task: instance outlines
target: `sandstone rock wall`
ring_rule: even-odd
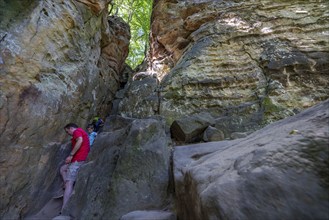
[[[53,168],[46,165],[64,150],[55,142],[62,142],[64,138],[63,127],[66,123],[75,122],[84,127],[94,114],[105,114],[111,110],[111,101],[120,85],[120,72],[124,67],[124,61],[128,52],[129,36],[129,28],[120,20],[113,18],[107,19],[107,10],[108,0],[96,1],[55,1],[51,0],[39,1],[14,1],[0,1],[0,99],[0,192],[1,196],[0,207],[0,218],[18,219],[21,213],[31,208],[33,196],[41,185],[40,179],[44,179],[45,171],[56,175],[58,163]],[[52,179],[48,179],[48,185],[43,185],[43,189],[50,187]]]
[[[182,38],[189,42],[188,46],[183,48],[174,58],[178,61],[175,66],[162,82],[163,92],[163,99],[161,103],[161,113],[165,115],[180,114],[177,109],[182,110],[185,114],[200,111],[200,109],[212,109],[216,113],[227,109],[234,110],[239,106],[238,111],[248,111],[245,113],[261,112],[265,114],[265,120],[272,121],[291,115],[294,108],[300,110],[327,98],[328,73],[328,18],[327,11],[329,6],[325,1],[315,2],[294,1],[285,3],[281,1],[218,2],[209,1],[200,3],[196,2],[191,3],[181,2],[166,11],[159,4],[160,10],[173,14],[173,10],[178,9],[180,17],[176,19],[171,17],[180,24],[176,29],[184,31],[176,31],[178,39]],[[172,39],[172,33],[163,25],[158,40],[171,52],[176,53],[176,47],[180,48],[179,42],[175,41],[170,44],[167,40]],[[154,23],[162,21],[155,19]],[[191,13],[186,15],[185,10]]]
[[[182,1],[158,0],[154,2],[149,69],[133,78],[121,75],[128,51],[129,29],[117,18],[108,19],[106,9],[109,0],[32,1],[0,0],[0,195],[0,219],[17,219],[37,212],[52,195],[51,193],[60,183],[58,168],[70,146],[64,143],[63,125],[72,121],[84,126],[94,113],[106,114],[111,111],[111,103],[120,84],[127,78],[132,80],[116,97],[122,100],[115,112],[121,115],[142,118],[158,114],[164,116],[169,124],[181,116],[205,112],[216,120],[209,125],[223,127],[246,127],[251,122],[263,125],[296,113],[328,97],[328,60],[329,47],[328,4],[325,0],[311,1],[219,1]],[[327,167],[328,149],[324,147],[328,142],[326,130],[328,121],[327,111],[318,108],[318,112],[311,111],[302,115],[303,119],[297,123],[297,118],[291,119],[292,124],[279,123],[245,139],[232,142],[221,142],[220,149],[223,155],[214,153],[216,146],[212,143],[209,149],[201,150],[189,158],[178,158],[175,164],[191,162],[190,167],[184,167],[176,173],[176,185],[179,219],[205,219],[210,218],[229,219],[270,217],[266,213],[273,213],[273,217],[290,217],[291,209],[279,216],[272,212],[271,207],[261,206],[267,191],[258,191],[254,199],[248,192],[264,183],[271,190],[284,190],[294,192],[291,200],[270,200],[270,205],[281,208],[281,201],[304,208],[308,201],[314,202],[300,212],[300,218],[309,217],[316,213],[322,218],[327,204],[321,200],[323,192],[328,192]],[[112,123],[96,141],[94,150],[90,157],[91,161],[79,175],[74,194],[65,212],[79,218],[118,218],[124,214],[138,210],[167,208],[169,140],[163,124],[154,119],[136,120]],[[299,181],[305,181],[313,187],[308,192]],[[223,201],[213,195],[227,196],[227,200]],[[258,207],[270,210],[262,215]],[[306,202],[295,200],[303,196]],[[287,180],[288,186],[283,183],[281,177]]]
[[[106,122],[102,132],[98,134],[89,154],[88,159],[79,172],[72,196],[64,210],[62,212],[62,216],[58,216],[61,208],[58,204],[62,204],[61,198],[54,199],[45,192],[41,192],[36,196],[40,200],[44,200],[42,209],[36,205],[29,210],[23,219],[51,219],[55,217],[62,219],[66,216],[70,216],[70,219],[121,219],[120,217],[125,215],[124,219],[130,219],[138,216],[138,219],[176,219],[175,214],[168,211],[164,212],[163,210],[167,209],[171,201],[168,189],[169,187],[170,170],[171,141],[169,133],[167,131],[164,120],[158,117],[143,119],[128,118],[117,116],[111,116],[106,119]],[[53,175],[54,186],[60,187],[61,184],[59,175]]]
[[[133,107],[129,104],[122,104],[121,114],[144,117],[146,112],[150,115],[154,114],[145,100],[157,94],[159,98],[157,114],[163,115],[170,124],[176,119],[182,116],[207,111],[218,117],[244,117],[240,124],[241,128],[251,121],[262,125],[296,114],[302,110],[328,98],[329,42],[328,10],[329,6],[327,1],[270,1],[264,0],[242,1],[180,1],[160,0],[155,2],[152,18],[151,32],[150,71],[157,72],[158,88],[152,90],[152,94],[135,98]],[[134,111],[137,107],[143,113],[139,115]]]

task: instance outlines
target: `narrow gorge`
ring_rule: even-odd
[[[149,46],[144,63],[134,70],[125,63],[129,52],[130,28],[121,17],[110,16],[108,10],[111,0],[0,0],[0,219],[80,219],[141,220],[260,219],[329,219],[329,14],[329,2],[325,0],[307,1],[254,0],[250,1],[195,0],[187,1],[159,0],[153,1]],[[52,198],[62,183],[58,169],[70,151],[70,142],[63,129],[68,122],[75,122],[84,129],[96,114],[105,120],[104,127],[97,137],[85,164],[79,172],[73,194],[63,212],[59,214],[62,198]]]

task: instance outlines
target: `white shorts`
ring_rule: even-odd
[[[80,168],[84,163],[84,161],[80,162],[75,161],[75,162],[72,163],[68,165],[67,169],[67,173],[65,181],[75,181],[77,177],[78,172]]]

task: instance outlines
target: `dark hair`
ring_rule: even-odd
[[[71,123],[67,124],[64,128],[64,129],[68,129],[72,127],[73,128],[79,128],[77,127],[79,126],[74,123]]]
[[[90,128],[94,130],[95,127],[94,124],[88,124],[87,127],[87,129]]]

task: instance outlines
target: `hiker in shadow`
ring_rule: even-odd
[[[64,188],[62,211],[65,206],[71,195],[73,190],[73,186],[77,176],[79,170],[86,160],[89,152],[90,151],[90,147],[88,135],[83,129],[78,127],[75,123],[68,123],[64,128],[65,132],[72,137],[71,141],[72,149],[69,156],[67,156],[65,160],[65,164],[60,168],[60,172],[64,182]]]

